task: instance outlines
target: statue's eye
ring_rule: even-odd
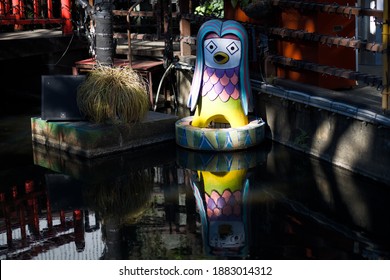
[[[233,42],[226,47],[226,48],[231,55],[232,55],[238,51],[239,51],[239,47]]]
[[[217,48],[217,46],[213,41],[209,41],[205,48],[211,53],[213,53]]]

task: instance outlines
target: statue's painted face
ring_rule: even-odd
[[[204,54],[205,64],[209,67],[220,69],[228,69],[240,66],[241,54],[241,43],[238,37],[230,34],[226,35],[221,38],[216,33],[210,33],[205,39],[203,44],[204,50]]]

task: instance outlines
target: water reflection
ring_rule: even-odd
[[[97,234],[99,229],[99,220],[94,214],[76,207],[72,210],[63,209],[59,210],[53,209],[45,189],[40,185],[38,181],[27,180],[25,183],[25,189],[16,191],[16,186],[12,188],[12,193],[1,193],[2,213],[2,222],[0,238],[1,244],[1,259],[20,259],[45,258],[43,259],[83,258],[84,254],[78,255],[77,252],[83,252],[85,248],[86,234],[88,239]],[[56,250],[59,254],[54,256]],[[74,244],[69,248],[68,244]]]
[[[388,259],[390,255],[390,243],[388,239],[390,231],[390,191],[388,187],[350,173],[288,149],[280,145],[267,143],[249,151],[217,154],[193,152],[179,148],[173,143],[165,143],[144,149],[107,157],[90,160],[82,159],[39,146],[34,146],[34,166],[11,170],[1,171],[0,259],[212,259],[229,258],[276,259]]]
[[[212,153],[193,151],[178,149],[178,160],[179,166],[192,170],[193,174],[190,179],[201,221],[204,245],[206,254],[222,256],[243,257],[248,256],[248,199],[250,187],[250,176],[247,174],[249,169],[266,162],[267,153],[265,150],[241,151],[226,153]]]

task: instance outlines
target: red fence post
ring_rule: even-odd
[[[39,18],[40,10],[40,1],[38,0],[33,0],[33,12],[34,10],[33,18],[35,19]]]
[[[61,17],[63,20],[63,30],[62,30],[64,35],[68,35],[73,33],[73,28],[71,20],[72,16],[71,15],[71,0],[61,0]]]
[[[12,0],[12,13],[15,17],[16,21],[20,20],[21,18],[22,13],[21,8],[21,1],[17,0]],[[14,26],[14,30],[23,30],[23,26],[19,24],[16,23]]]
[[[0,16],[6,15],[5,14],[5,2],[0,1]]]
[[[47,0],[47,11],[48,11],[47,13],[48,19],[52,19],[53,17],[53,5],[52,0]]]
[[[10,4],[11,6],[10,0],[5,0],[5,8],[4,6],[5,9],[4,14],[7,15],[7,14],[10,10],[11,9]]]

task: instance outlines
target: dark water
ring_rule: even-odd
[[[2,163],[1,175],[0,259],[231,259],[390,259],[390,243],[388,239],[390,231],[390,191],[389,187],[333,166],[275,143],[266,142],[253,150],[226,154],[198,153],[181,149],[171,142],[161,144],[123,154],[90,160],[80,159],[39,146],[33,146],[30,139],[21,137],[9,142],[24,148],[14,158],[10,155],[16,149],[2,150],[2,162],[5,158],[10,165]]]

